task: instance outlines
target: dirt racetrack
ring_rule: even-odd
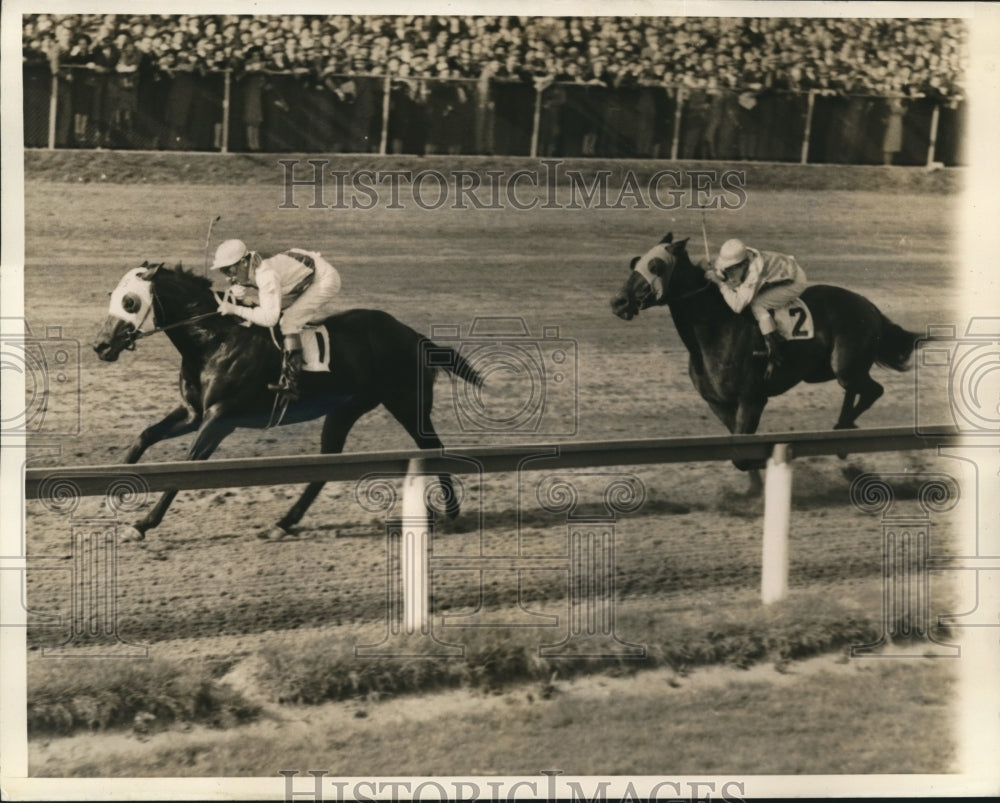
[[[475,435],[477,443],[540,443],[724,433],[687,377],[687,356],[665,309],[649,311],[628,324],[612,316],[607,302],[625,277],[630,257],[645,250],[668,230],[692,238],[690,252],[703,259],[699,212],[687,209],[423,210],[410,203],[402,209],[283,209],[280,186],[54,183],[30,180],[26,184],[25,315],[34,334],[60,324],[62,337],[79,341],[80,433],[33,438],[33,466],[119,462],[132,437],[175,405],[178,356],[164,336],[151,338],[113,364],[100,363],[87,345],[106,315],[107,295],[125,271],[147,259],[201,269],[206,224],[213,214],[223,215],[212,241],[239,236],[262,252],[297,246],[320,250],[343,276],[343,305],[385,309],[423,333],[441,325],[459,325],[464,335],[476,316],[522,317],[534,338],[551,326],[574,345],[578,373],[575,391],[556,400],[541,427],[509,436]],[[127,543],[119,549],[118,626],[123,638],[152,646],[176,638],[236,635],[326,625],[371,625],[385,616],[385,552],[381,520],[358,505],[352,483],[330,485],[306,516],[296,540],[272,543],[254,537],[282,515],[300,490],[294,486],[181,493],[160,528],[149,535],[163,557]],[[750,167],[746,205],[739,210],[709,212],[706,223],[714,250],[729,236],[797,256],[812,282],[839,284],[863,294],[903,327],[920,333],[929,323],[963,323],[955,280],[957,195],[833,191],[771,191],[754,184]],[[736,498],[747,481],[727,463],[696,463],[620,470],[642,480],[648,503],[616,524],[616,579],[621,606],[649,597],[674,600],[681,608],[704,592],[746,591],[759,583],[760,502]],[[847,495],[851,472],[935,470],[934,458],[915,453],[796,461],[791,550],[793,587],[876,580],[882,570],[878,521],[852,508]],[[532,500],[531,474],[520,498],[513,474],[466,480],[464,514],[435,541],[435,554],[509,554],[518,536],[518,498]],[[760,431],[823,429],[832,425],[840,405],[841,390],[834,383],[799,387],[769,403]],[[222,444],[217,457],[311,454],[318,450],[320,424],[316,422],[269,432],[239,431]],[[914,374],[873,369],[887,393],[859,422],[864,427],[905,425],[915,420]],[[73,522],[34,501],[26,509],[27,554],[42,557],[68,556]],[[405,432],[380,409],[358,422],[345,448],[358,452],[411,447]],[[548,555],[565,543],[565,522],[528,505],[528,524],[519,532],[525,554]],[[558,609],[566,590],[562,573],[538,570],[522,577],[521,602],[537,613]],[[28,604],[35,614],[67,612],[68,593],[63,571],[31,573]],[[435,586],[435,613],[461,613],[479,604],[477,577],[454,572]],[[518,600],[518,578],[511,571],[486,578],[485,607],[508,607]],[[455,427],[448,380],[440,378],[435,418],[446,444],[469,442]],[[143,460],[183,460],[190,438],[155,445]],[[948,421],[942,401],[923,388],[919,415]],[[585,503],[598,503],[601,479],[584,472],[577,478]],[[65,632],[33,628],[28,633],[33,648],[65,638]],[[82,499],[76,518],[108,515],[96,499]],[[620,633],[623,639],[640,642],[642,633]]]

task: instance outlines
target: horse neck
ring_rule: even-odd
[[[677,266],[669,292],[665,297],[666,304],[669,308],[679,335],[691,354],[700,354],[704,351],[712,349],[727,340],[731,327],[738,324],[740,319],[725,302],[718,288],[706,278],[702,270],[688,261],[682,261]]]
[[[211,318],[194,321],[189,320],[199,315],[213,311],[216,307],[211,290],[177,275],[170,277],[154,277],[152,287],[154,319],[157,327],[170,327],[165,333],[178,350],[184,355],[197,349],[199,354],[204,346],[213,340],[218,328],[218,320]]]

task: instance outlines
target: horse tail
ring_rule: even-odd
[[[433,351],[434,356],[432,365],[447,371],[477,387],[482,387],[485,379],[455,350],[445,346],[440,346],[427,340],[427,344]]]
[[[909,361],[915,348],[915,343],[919,335],[904,329],[882,315],[881,320],[882,324],[879,338],[877,344],[876,361],[879,365],[898,371],[906,371],[909,367]]]

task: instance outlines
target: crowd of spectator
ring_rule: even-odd
[[[400,150],[522,151],[536,90],[543,89],[542,151],[606,155],[654,155],[663,149],[662,126],[649,124],[672,115],[680,86],[688,125],[682,148],[692,156],[757,147],[743,135],[760,98],[809,90],[832,97],[894,97],[901,108],[919,98],[955,107],[963,98],[967,30],[962,20],[935,19],[619,17],[196,15],[33,15],[22,18],[25,65],[46,66],[60,75],[61,106],[74,112],[59,124],[61,144],[114,145],[114,132],[137,132],[160,147],[219,147],[221,75],[230,70],[239,114],[236,135],[245,150],[284,150],[293,145],[268,122],[269,116],[296,117],[303,102],[316,114],[303,115],[291,129],[305,150],[311,145],[370,151],[378,145],[384,75],[392,75],[391,103],[397,126],[389,133],[390,147]],[[610,110],[639,126],[627,142],[601,127]],[[159,124],[138,120],[143,110],[160,110]],[[458,125],[469,140],[455,139]]]
[[[394,16],[258,16],[38,15],[24,17],[23,40],[26,58],[58,54],[75,60],[93,54],[93,64],[114,69],[119,61],[151,57],[162,70],[240,68],[259,55],[266,70],[384,73],[393,58],[413,76],[478,78],[485,71],[514,71],[574,80],[584,79],[599,61],[611,81],[627,74],[648,81],[695,84],[713,80],[732,87],[748,82],[876,94],[936,92],[948,97],[959,93],[964,66],[965,23],[956,19],[832,19],[659,17],[655,18],[602,17]]]

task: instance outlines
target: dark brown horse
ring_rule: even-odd
[[[181,354],[180,385],[181,405],[141,433],[128,450],[124,462],[135,463],[151,444],[197,431],[188,459],[207,459],[223,439],[239,427],[264,428],[274,419],[275,393],[267,388],[280,373],[281,353],[268,330],[254,326],[248,328],[217,314],[217,302],[209,281],[186,270],[144,265],[127,273],[112,294],[107,319],[93,345],[100,359],[114,362],[124,348],[133,348],[149,320],[164,331]],[[330,372],[303,372],[301,399],[288,406],[282,425],[325,417],[320,444],[322,453],[340,453],[351,427],[363,415],[381,404],[399,421],[420,448],[442,448],[430,419],[436,370],[423,356],[429,344],[437,354],[446,351],[383,311],[352,309],[324,320],[330,335]],[[325,483],[312,482],[271,533],[279,537],[300,520]],[[177,491],[166,491],[143,519],[134,525],[140,537],[159,524]],[[455,352],[445,362],[448,370],[464,380],[480,386],[483,379]],[[459,511],[450,476],[440,475],[447,514],[454,517]]]
[[[769,397],[782,394],[800,382],[819,383],[836,379],[846,394],[834,429],[855,428],[857,418],[882,396],[884,388],[869,375],[874,363],[900,371],[905,370],[918,336],[889,321],[876,306],[862,296],[836,286],[812,285],[801,296],[811,311],[816,335],[809,340],[790,340],[782,345],[783,364],[769,373],[759,326],[748,310],[736,315],[724,300],[717,286],[706,278],[704,269],[692,263],[686,251],[687,239],[674,242],[670,232],[652,250],[632,260],[632,272],[610,304],[615,315],[629,321],[641,311],[654,306],[668,306],[678,332],[690,355],[689,372],[696,389],[731,433],[746,434],[755,432]],[[751,492],[760,490],[759,462],[736,461],[737,468],[753,470]],[[634,270],[640,259],[644,261],[642,271]]]

